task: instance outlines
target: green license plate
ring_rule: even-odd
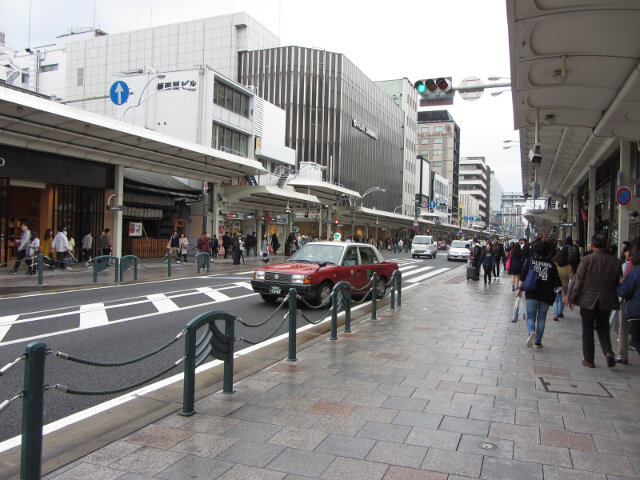
[[[279,286],[271,286],[270,289],[270,293],[273,294],[280,294],[281,292],[281,290]]]

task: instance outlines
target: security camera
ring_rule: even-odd
[[[542,160],[541,149],[541,145],[537,142],[529,152],[529,159],[532,163],[536,164],[540,164]]]
[[[285,213],[289,214],[292,211],[291,208],[287,207],[285,210]]]

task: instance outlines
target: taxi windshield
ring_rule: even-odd
[[[344,247],[339,245],[332,245],[308,243],[292,255],[287,261],[292,262],[329,263],[335,264],[339,263]]]

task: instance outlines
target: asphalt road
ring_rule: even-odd
[[[257,324],[272,314],[277,305],[267,304],[251,290],[250,281],[252,270],[245,269],[241,272],[123,286],[109,287],[0,299],[0,368],[20,356],[30,342],[42,342],[54,352],[60,351],[79,358],[105,362],[116,362],[136,358],[169,342],[197,315],[214,310],[230,311],[248,324]],[[51,385],[60,384],[81,391],[104,391],[130,385],[152,376],[170,366],[184,354],[184,339],[180,340],[151,358],[123,367],[96,367],[65,361],[50,353],[46,360],[45,383]],[[384,254],[388,258],[397,260],[403,273],[404,286],[417,282],[437,282],[437,275],[463,264],[446,261],[446,252],[440,252],[436,259],[413,259],[407,254]],[[70,395],[51,388],[45,394],[44,425],[121,395]],[[20,434],[22,402],[18,399],[0,414],[0,442]],[[282,321],[287,309],[285,305],[264,327],[248,328],[236,323],[235,336],[258,341],[270,335]],[[0,378],[0,402],[9,399],[22,390],[24,363],[20,363]],[[303,309],[304,314],[313,321],[328,315],[328,310]],[[179,365],[164,377],[181,373],[183,366]],[[236,352],[247,347],[245,342],[236,342]],[[284,333],[288,328],[285,321],[276,333]],[[307,323],[298,317],[298,327]]]

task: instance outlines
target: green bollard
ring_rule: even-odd
[[[168,277],[171,277],[171,271],[172,255],[170,250],[167,255],[168,261]]]
[[[43,254],[39,253],[37,257],[37,282],[38,286],[43,285]]]
[[[288,361],[292,362],[297,361],[296,354],[296,338],[297,316],[297,292],[295,288],[291,288],[289,291],[289,310],[288,314],[289,330],[289,348]]]
[[[41,469],[42,445],[43,413],[44,379],[46,348],[45,343],[35,342],[27,345],[25,353],[25,365],[23,399],[22,435],[21,454],[21,480],[35,480],[40,479]]]
[[[399,309],[401,306],[401,301],[402,279],[402,275],[399,269],[397,272],[397,302]]]
[[[393,310],[395,309],[395,300],[396,284],[396,280],[395,271],[392,277],[391,286],[390,305],[390,309]]]
[[[331,321],[331,327],[330,340],[338,340],[337,333],[337,322],[338,300],[338,292],[334,286],[332,293]]]
[[[377,304],[376,306],[377,298],[377,289],[378,277],[377,272],[373,272],[372,283],[372,289],[371,312],[371,319],[374,320],[377,318]]]

